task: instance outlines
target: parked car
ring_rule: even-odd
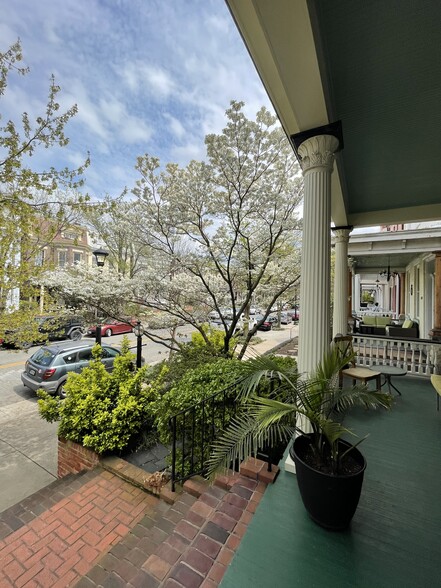
[[[266,320],[262,322],[262,324],[257,327],[257,330],[266,331],[268,331],[272,329],[272,323],[267,318]],[[263,315],[256,314],[254,318],[256,322],[257,323],[258,323],[263,319]]]
[[[28,349],[35,344],[41,344],[47,341],[52,341],[66,339],[70,339],[74,341],[81,340],[84,333],[84,317],[77,315],[46,315],[35,317],[32,325],[23,326],[5,333],[5,339],[0,342],[5,346],[17,348]]]
[[[297,308],[293,309],[292,309],[285,311],[289,318],[290,317],[292,321],[298,321],[299,319],[300,314],[299,313],[299,309]]]
[[[289,317],[287,312],[282,311],[280,315],[280,319],[281,323],[282,324],[286,325],[291,323],[292,321],[292,317]]]
[[[41,347],[26,361],[24,370],[21,375],[22,384],[34,391],[41,388],[50,394],[58,394],[61,398],[65,398],[64,386],[69,372],[79,373],[84,367],[88,366],[92,358],[92,350],[94,343],[82,343],[66,342]],[[115,358],[122,354],[118,349],[107,345],[102,345],[102,361],[108,371],[112,371]]]
[[[37,317],[36,319],[39,323],[38,331],[47,335],[49,340],[66,339],[68,338],[74,341],[77,341],[81,339],[84,332],[84,317],[77,315],[63,315],[61,316],[45,316]]]
[[[134,327],[137,323],[133,319],[129,319],[126,321],[119,321],[115,319],[107,319],[101,323],[101,331],[103,336],[109,337],[113,335],[128,333],[132,332]],[[97,324],[88,328],[87,334],[95,336],[96,334],[96,330]]]

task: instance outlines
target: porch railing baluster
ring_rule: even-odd
[[[407,370],[409,374],[413,374],[427,377],[434,373],[436,358],[441,352],[441,343],[426,339],[392,339],[389,337],[352,334],[355,351],[357,364],[366,366],[383,365],[389,365],[403,368]]]

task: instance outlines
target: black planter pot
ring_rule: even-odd
[[[360,467],[360,471],[347,475],[332,475],[315,470],[302,459],[310,444],[310,438],[306,436],[300,436],[295,439],[290,451],[290,456],[294,460],[299,488],[304,505],[311,518],[319,525],[330,530],[343,530],[348,526],[356,510],[359,501],[366,464],[366,460],[356,447],[350,453],[352,457]],[[352,446],[342,439],[339,443],[345,448]]]

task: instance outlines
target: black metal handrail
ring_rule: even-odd
[[[172,434],[171,453],[171,481],[172,489],[174,493],[176,483],[182,483],[193,476],[207,474],[207,463],[210,453],[212,443],[219,437],[232,418],[238,414],[241,405],[237,398],[241,382],[238,382],[207,397],[190,407],[181,411],[169,419],[169,426]],[[263,447],[259,449],[256,456],[268,463],[268,471],[272,471],[272,464],[280,460],[280,448]],[[274,393],[274,381],[270,380],[270,391]],[[237,472],[240,464],[236,462],[232,466]]]
[[[171,477],[172,491],[175,491],[175,484],[183,482],[193,476],[205,474],[211,445],[228,424],[232,417],[237,414],[239,405],[237,401],[238,383],[217,392],[207,397],[190,407],[181,411],[168,420],[172,435],[171,458]]]

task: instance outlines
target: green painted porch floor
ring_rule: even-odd
[[[222,581],[221,588],[313,588],[427,588],[441,585],[441,412],[436,412],[436,395],[429,380],[408,376],[392,379],[403,395],[398,396],[391,412],[370,412],[357,409],[346,422],[361,437],[370,433],[360,448],[368,461],[360,503],[349,529],[342,533],[325,531],[310,520],[303,507],[294,474],[282,472],[274,485],[268,488]]]

